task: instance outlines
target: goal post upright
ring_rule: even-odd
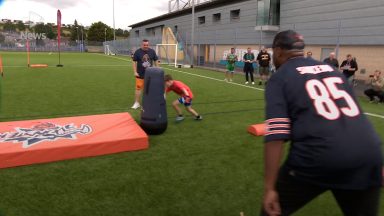
[[[155,50],[157,55],[161,58],[162,57],[161,53],[164,51],[160,50],[160,47],[174,46],[174,57],[173,54],[171,58],[174,58],[174,67],[177,67],[178,53],[178,44],[156,44],[156,50]],[[166,55],[168,54],[167,52]]]

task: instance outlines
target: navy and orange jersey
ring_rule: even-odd
[[[288,59],[269,80],[266,89],[266,117],[267,131],[265,137],[265,142],[280,140],[292,142],[284,168],[289,169],[289,173],[297,178],[327,187],[350,189],[360,189],[380,185],[381,177],[382,156],[380,147],[381,142],[373,127],[363,113],[357,102],[350,86],[343,75],[330,66],[318,61],[301,57]]]
[[[184,88],[187,91],[190,98],[193,99],[193,94],[191,90],[187,85],[180,81],[174,80],[173,79],[173,84],[171,86],[166,88],[166,92],[169,93],[167,92],[173,91],[177,94],[183,97],[185,97],[186,96],[183,90]]]

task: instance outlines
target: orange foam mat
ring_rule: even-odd
[[[264,136],[266,132],[266,126],[263,122],[262,124],[256,124],[248,126],[247,131],[252,134],[256,136]]]
[[[118,113],[114,114],[109,114],[73,117],[49,119],[8,122],[0,122],[0,168],[4,168],[25,165],[86,157],[116,153],[121,152],[147,149],[149,145],[148,140],[148,136],[128,113]]]

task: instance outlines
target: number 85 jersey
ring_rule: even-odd
[[[382,157],[379,137],[374,130],[371,124],[363,113],[355,98],[352,89],[342,74],[330,66],[318,61],[302,57],[288,59],[269,80],[266,89],[266,119],[267,131],[265,137],[265,142],[277,140],[291,141],[291,147],[284,168],[289,169],[290,174],[300,179],[322,186],[345,189],[359,189],[381,185],[381,175]]]

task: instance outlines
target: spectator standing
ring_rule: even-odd
[[[339,68],[339,63],[337,59],[335,57],[335,53],[333,52],[332,51],[329,55],[329,57],[325,58],[323,62],[331,66],[332,66],[337,69]]]
[[[310,51],[309,50],[306,54],[306,58],[313,58],[312,55],[314,54]]]
[[[248,84],[249,82],[249,75],[251,79],[251,82],[254,86],[254,75],[253,77],[254,69],[253,64],[255,61],[255,56],[252,52],[250,46],[248,49],[247,47],[247,52],[243,57],[244,66],[243,70],[245,74],[246,80],[245,84]]]
[[[238,59],[237,55],[235,53],[235,48],[231,48],[231,50],[230,54],[228,54],[226,59],[227,61],[226,69],[227,69],[225,76],[225,81],[230,82],[234,81],[233,80],[233,76],[235,71],[235,64]]]
[[[358,69],[358,65],[356,61],[356,59],[355,61],[350,53],[349,55],[348,53],[346,61],[345,59],[340,66],[340,68],[345,77],[347,78],[350,84],[352,84],[354,80],[354,77],[355,73]]]
[[[269,78],[270,70],[271,55],[268,53],[266,48],[264,46],[259,54],[258,53],[257,59],[259,66],[259,70],[260,78],[259,85],[262,85],[264,81],[265,85],[266,84]]]

